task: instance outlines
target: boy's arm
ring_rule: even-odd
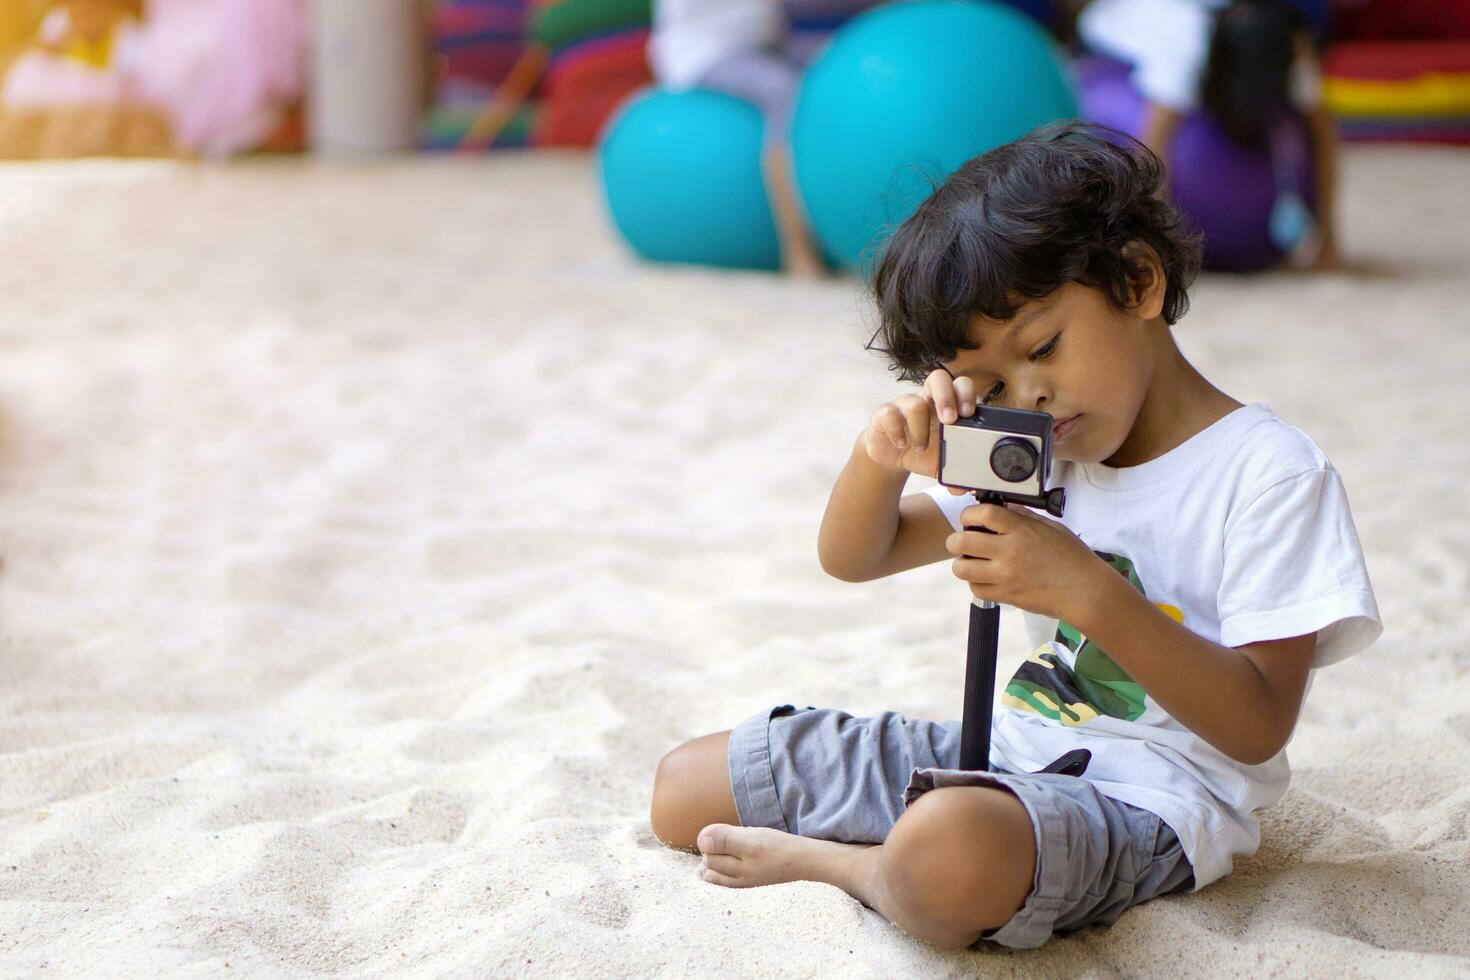
[[[944,544],[952,529],[947,518],[926,494],[902,495],[909,474],[884,468],[871,459],[860,436],[844,469],[836,481],[819,532],[818,552],[823,569],[838,579],[855,582],[866,581],[951,557]]]
[[[1062,524],[1029,511],[981,504],[969,508],[960,515],[965,524],[990,528],[997,533],[959,532],[947,540],[956,576],[970,583],[972,594],[1066,621],[1093,641],[1181,724],[1230,757],[1251,766],[1269,760],[1287,743],[1295,724],[1315,648],[1315,633],[1232,648],[1208,641],[1165,614]]]
[[[1100,577],[1097,594],[1076,626],[1100,647],[1178,721],[1234,760],[1251,765],[1266,762],[1284,747],[1294,729],[1315,649],[1315,633],[1232,648],[1208,641],[1160,611],[1121,576],[1108,567],[1107,578]]]

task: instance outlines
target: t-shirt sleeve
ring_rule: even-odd
[[[665,87],[681,90],[697,86],[710,69],[732,54],[763,49],[779,43],[783,37],[786,21],[780,5],[763,0],[659,0],[653,6],[653,28],[648,50],[649,62],[656,80]]]
[[[1200,77],[1204,66],[1213,22],[1210,10],[1215,4],[1196,0],[1094,0],[1078,14],[1077,33],[1091,51],[1131,64],[1133,84],[1146,100],[1181,113],[1188,113],[1198,106]]]
[[[1228,521],[1224,539],[1222,576],[1218,596],[1222,644],[1233,647],[1318,632],[1313,668],[1339,661],[1371,644],[1383,630],[1344,488],[1338,472],[1328,464],[1271,485]]]
[[[959,515],[962,511],[976,502],[974,496],[968,493],[959,495],[950,493],[945,486],[937,484],[923,491],[933,499],[955,530],[963,530]]]

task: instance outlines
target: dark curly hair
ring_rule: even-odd
[[[973,315],[1010,320],[1027,300],[1045,297],[1069,281],[1100,288],[1120,308],[1129,306],[1130,282],[1147,256],[1125,246],[1137,242],[1156,256],[1167,282],[1162,316],[1172,325],[1188,309],[1187,288],[1199,269],[1200,239],[1163,195],[1163,165],[1146,146],[1118,131],[1075,123],[1052,124],[969,160],[945,180],[885,242],[871,283],[882,322],[866,347],[886,355],[893,370],[906,380],[917,381],[961,350],[974,348],[969,335]]]

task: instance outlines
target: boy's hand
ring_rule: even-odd
[[[957,557],[952,565],[955,576],[969,583],[974,597],[997,602],[1076,624],[1090,621],[1090,613],[1103,599],[1107,587],[1120,577],[1064,525],[1017,505],[978,504],[965,509],[960,516],[965,527],[984,527],[996,532],[960,531],[949,535],[945,548]]]
[[[863,445],[870,459],[884,468],[898,472],[906,471],[937,479],[939,445],[938,433],[940,422],[952,423],[958,418],[973,415],[976,403],[974,383],[967,377],[954,378],[942,368],[929,373],[919,394],[907,394],[881,406],[874,412],[863,435]]]

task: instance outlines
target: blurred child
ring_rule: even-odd
[[[1278,155],[1289,152],[1291,135],[1279,126],[1283,116],[1299,113],[1307,124],[1315,168],[1315,214],[1320,246],[1314,265],[1321,270],[1339,265],[1336,207],[1338,157],[1335,127],[1322,102],[1320,69],[1313,40],[1302,15],[1283,0],[1092,0],[1077,20],[1077,35],[1094,51],[1132,64],[1134,85],[1149,104],[1141,138],[1168,164],[1170,140],[1183,116],[1200,109],[1210,114],[1237,145]]]
[[[657,0],[649,56],[657,81],[672,90],[702,88],[725,93],[755,104],[764,117],[762,169],[779,237],[783,270],[794,276],[808,278],[822,276],[826,268],[800,203],[791,167],[788,137],[791,112],[801,74],[814,52],[814,46],[791,35],[790,18],[843,18],[876,4],[873,0],[707,0]]]

